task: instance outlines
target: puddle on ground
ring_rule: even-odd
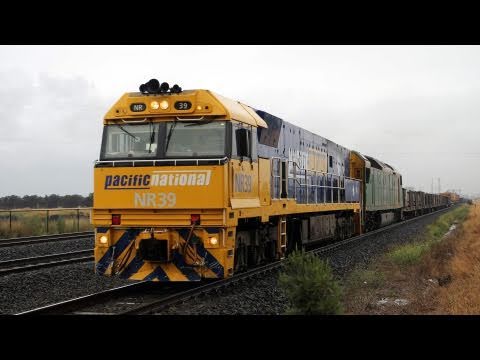
[[[451,225],[447,233],[445,233],[443,237],[447,237],[451,232],[455,230],[457,226],[456,225],[455,223]]]
[[[409,301],[406,299],[396,299],[382,298],[381,300],[377,301],[377,305],[396,304],[394,305],[400,306],[404,306],[409,304]]]

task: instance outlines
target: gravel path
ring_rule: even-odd
[[[205,297],[189,301],[185,303],[160,312],[157,314],[205,314],[209,315],[224,314],[266,314],[271,315],[284,313],[288,307],[288,301],[277,286],[278,272],[273,272],[254,284],[246,283],[236,286],[226,293],[206,299]],[[356,267],[366,267],[371,260],[377,255],[383,253],[391,246],[414,241],[420,239],[427,225],[433,222],[442,214],[436,214],[417,220],[383,233],[373,235],[364,240],[336,251],[328,256],[329,262],[335,274],[340,279]]]
[[[94,275],[93,262],[86,263],[72,264],[17,274],[13,274],[0,277],[0,314],[10,314],[32,309],[38,307],[111,288],[130,283],[129,281],[116,278],[111,278]]]
[[[37,244],[22,245],[3,248],[0,248],[0,261],[44,255],[48,255],[56,253],[62,253],[80,250],[93,249],[94,245],[93,237],[85,237],[87,238],[76,239],[58,240]]]

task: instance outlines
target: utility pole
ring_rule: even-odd
[[[433,194],[434,193],[433,182],[433,178],[432,176],[431,187],[431,193]]]
[[[438,178],[438,193],[442,192],[441,191],[440,178]]]

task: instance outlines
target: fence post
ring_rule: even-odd
[[[79,210],[77,207],[77,230],[79,233]]]
[[[46,210],[46,232],[48,235],[49,229],[49,210]]]
[[[12,229],[12,211],[9,211],[9,229],[11,235]]]

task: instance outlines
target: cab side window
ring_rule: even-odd
[[[256,161],[258,157],[257,154],[257,129],[249,125],[238,123],[232,123],[232,158],[236,158],[249,159]]]

